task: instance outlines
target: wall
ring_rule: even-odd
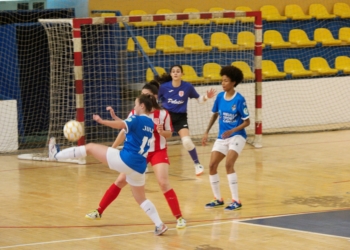
[[[231,10],[239,6],[247,6],[255,10],[260,9],[261,6],[266,5],[272,5],[276,6],[281,14],[283,14],[285,5],[293,3],[300,5],[306,14],[310,4],[317,3],[323,4],[330,13],[333,9],[334,3],[341,2],[350,4],[350,0],[295,0],[291,1],[269,0],[260,1],[252,0],[239,0],[235,1],[219,0],[204,1],[202,0],[179,0],[175,1],[171,0],[130,0],[126,1],[116,0],[89,0],[89,13],[93,10],[120,10],[123,15],[127,15],[131,10],[141,9],[151,14],[155,14],[157,10],[163,8],[170,9],[174,12],[182,12],[184,9],[189,7],[196,8],[203,12],[208,10],[212,7],[220,7]]]
[[[47,7],[48,9],[65,8],[74,8],[75,10],[75,16],[78,17],[88,17],[89,15],[88,7],[89,1],[90,0],[73,0],[75,1],[69,0],[47,0]]]

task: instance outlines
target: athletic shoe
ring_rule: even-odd
[[[158,228],[156,225],[155,229],[154,234],[158,236],[161,235],[168,230],[168,228],[163,222]]]
[[[51,137],[49,141],[49,160],[53,161],[56,160],[55,156],[59,151],[58,145],[56,143],[55,137]]]
[[[99,212],[98,210],[93,210],[95,211],[92,211],[89,213],[85,215],[85,218],[93,220],[100,220],[102,216]]]
[[[195,170],[196,176],[197,176],[201,175],[204,171],[204,167],[200,164],[195,164]]]
[[[237,210],[241,209],[242,205],[242,204],[238,202],[233,200],[232,203],[231,203],[224,209],[227,210],[231,211],[233,210]]]
[[[182,229],[186,227],[186,220],[182,217],[181,217],[177,219],[177,223],[176,228],[178,229]]]
[[[205,207],[206,208],[211,208],[209,209],[213,208],[216,208],[224,206],[224,201],[222,200],[218,200],[216,199],[212,201],[211,202],[206,204]]]

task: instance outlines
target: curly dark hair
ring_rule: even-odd
[[[225,66],[221,68],[220,74],[221,76],[225,75],[233,82],[235,82],[235,87],[240,83],[243,81],[243,75],[242,71],[238,68],[234,66]]]

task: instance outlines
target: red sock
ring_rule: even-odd
[[[180,209],[178,200],[176,194],[173,189],[171,189],[165,193],[164,194],[165,197],[171,210],[173,214],[176,218],[177,219],[181,217],[182,217],[182,215]]]
[[[107,207],[117,198],[121,190],[121,188],[120,188],[113,183],[105,193],[103,197],[100,202],[98,210],[101,215]]]

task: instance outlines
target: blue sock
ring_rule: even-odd
[[[193,149],[189,151],[188,151],[191,157],[195,164],[199,164],[198,156],[196,150],[196,148]]]

